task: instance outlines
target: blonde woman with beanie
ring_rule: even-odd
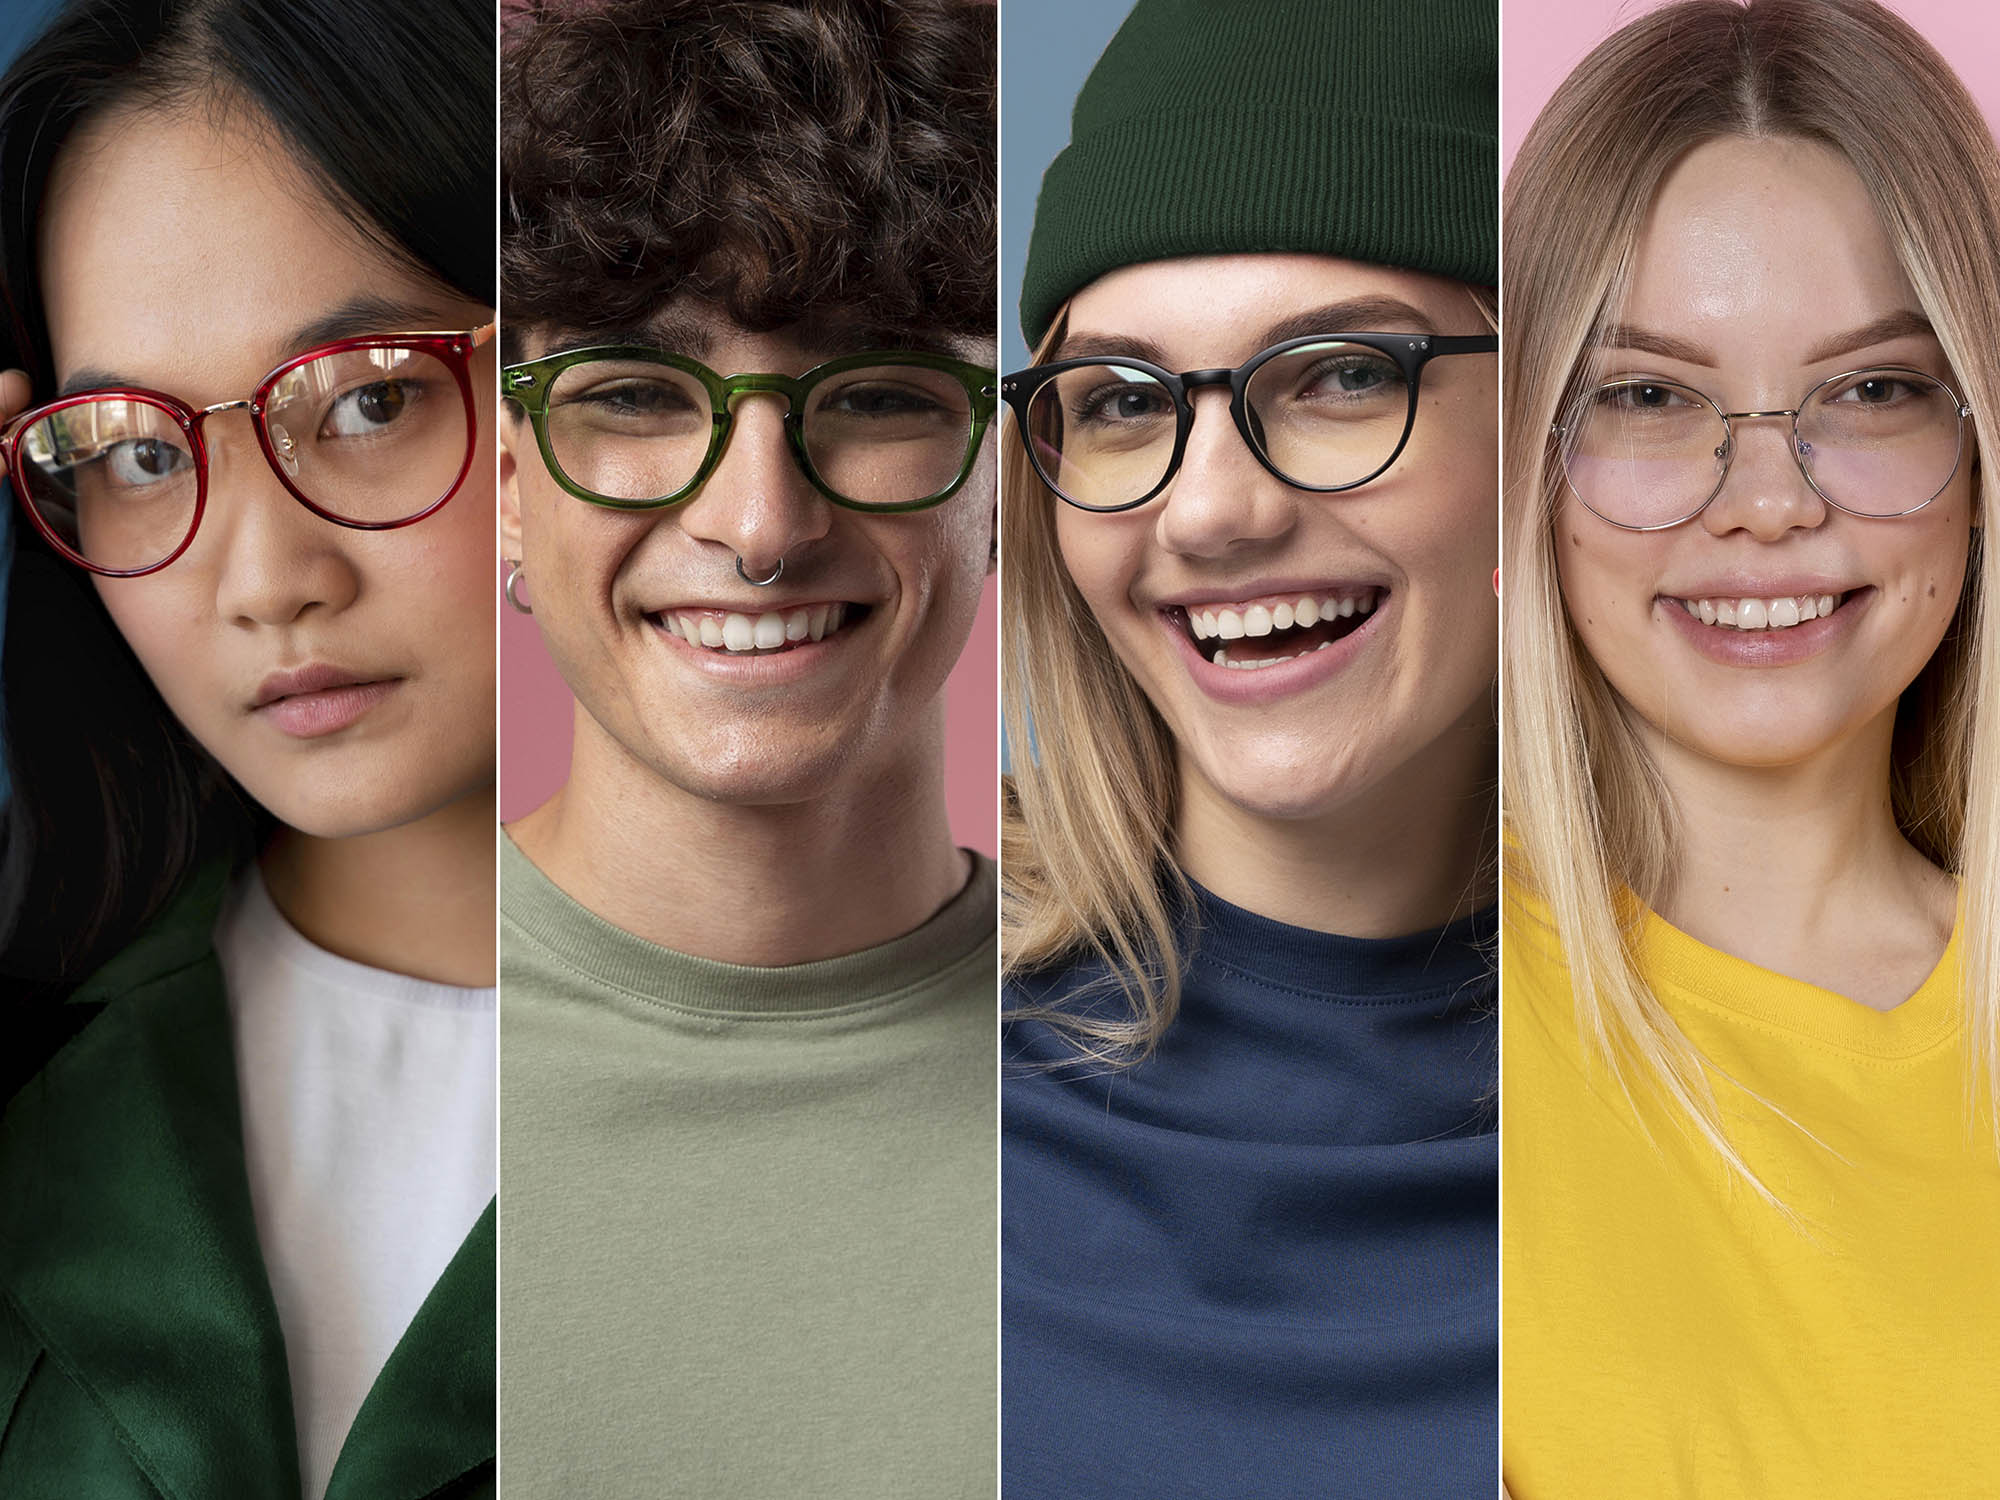
[[[1495,16],[1491,5],[1141,0],[1077,98],[1070,144],[1043,178],[1020,309],[1036,363],[1001,383],[1012,416],[1003,499],[1004,692],[1015,759],[1004,834],[1003,946],[1010,1016],[1003,1057],[1003,1463],[1009,1494],[1086,1497],[1245,1494],[1460,1496],[1495,1488],[1496,1306],[1493,968],[1496,611]]]

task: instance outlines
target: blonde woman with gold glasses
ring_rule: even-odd
[[[2000,1178],[1993,1114],[2000,961],[2000,643],[1981,456],[2000,408],[2000,161],[1986,123],[1930,45],[1870,0],[1689,0],[1638,20],[1600,46],[1561,86],[1525,142],[1507,187],[1506,588],[1504,1000],[1506,1477],[1514,1495],[1956,1495],[2000,1492],[2000,1448],[1989,1421],[2000,1392]]]

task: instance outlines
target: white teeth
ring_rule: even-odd
[[[1254,670],[1278,665],[1328,648],[1333,643],[1322,641],[1306,650],[1288,655],[1231,661],[1226,648],[1219,650],[1214,659],[1214,664],[1237,670]]]
[[[668,612],[657,617],[670,634],[708,649],[740,654],[755,651],[770,651],[810,639],[817,642],[840,629],[845,622],[847,605],[836,604],[796,608],[788,613],[767,612],[754,616],[742,613]]]
[[[1828,594],[1813,596],[1787,596],[1768,599],[1685,599],[1678,601],[1687,613],[1706,624],[1745,630],[1776,630],[1789,628],[1832,614],[1841,602],[1841,595]]]
[[[1278,630],[1310,627],[1320,622],[1369,614],[1378,603],[1374,590],[1324,601],[1308,596],[1274,605],[1252,604],[1237,608],[1187,609],[1186,618],[1189,631],[1197,641],[1263,636]]]

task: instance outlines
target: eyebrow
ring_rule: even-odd
[[[1258,350],[1296,338],[1348,332],[1437,332],[1429,315],[1401,299],[1384,296],[1363,296],[1332,303],[1284,318],[1266,326],[1257,338]],[[1170,368],[1163,347],[1150,339],[1087,332],[1068,334],[1051,354],[1049,362],[1078,358],[1122,355]]]
[[[1930,320],[1919,312],[1906,309],[1889,314],[1861,327],[1823,339],[1808,350],[1804,363],[1812,364],[1900,338],[1917,336],[1936,338]]]
[[[1714,356],[1705,346],[1670,335],[1626,324],[1612,324],[1603,329],[1590,340],[1592,348],[1633,350],[1711,369],[1716,368]]]
[[[1807,350],[1802,364],[1815,364],[1895,339],[1914,336],[1935,337],[1933,326],[1924,314],[1903,308],[1864,325],[1827,336]],[[1704,346],[1671,335],[1629,325],[1612,324],[1591,340],[1594,348],[1635,350],[1711,369],[1718,367],[1713,353]]]
[[[542,357],[567,350],[595,346],[626,346],[662,350],[707,363],[719,339],[715,321],[670,309],[643,320],[598,326],[558,325],[548,330]],[[816,362],[869,351],[930,353],[953,358],[967,357],[948,335],[843,318],[810,316],[779,331],[806,359]]]
[[[278,343],[285,357],[344,339],[376,334],[437,330],[441,317],[437,304],[362,294],[343,302],[290,331]],[[148,383],[106,368],[93,367],[76,370],[63,381],[57,393],[60,398],[102,388],[145,388]]]

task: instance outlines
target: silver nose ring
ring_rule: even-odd
[[[780,556],[768,576],[761,578],[753,578],[746,572],[741,555],[737,555],[735,561],[735,570],[742,580],[753,587],[764,587],[775,583],[781,577],[784,570],[784,559]]]

